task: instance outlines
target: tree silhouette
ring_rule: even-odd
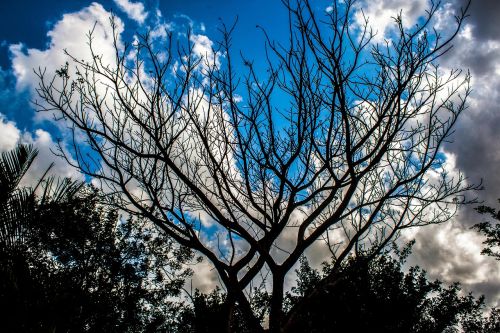
[[[32,146],[24,145],[19,145],[16,149],[9,152],[3,152],[0,157],[0,208],[1,212],[0,223],[0,238],[1,242],[4,247],[14,248],[24,243],[26,234],[30,230],[25,227],[32,214],[34,206],[34,194],[33,190],[19,187],[19,183],[26,173],[38,153]]]
[[[476,299],[472,294],[464,295],[458,282],[445,288],[439,280],[429,281],[425,272],[418,267],[403,268],[404,261],[409,251],[396,257],[384,254],[370,260],[361,256],[356,258],[351,257],[342,268],[342,276],[335,285],[331,285],[321,291],[308,303],[308,307],[298,315],[294,326],[289,328],[289,332],[310,332],[315,333],[338,332],[359,332],[372,331],[379,332],[438,333],[447,332],[490,333],[498,332],[500,328],[500,311],[493,309],[486,315],[484,297]],[[183,309],[181,332],[216,332],[224,330],[225,294],[218,289],[209,294],[195,293],[193,304]],[[303,256],[297,274],[296,286],[285,295],[285,313],[289,311],[314,289],[324,276],[328,275],[332,265],[325,263],[321,272],[312,268]],[[254,310],[268,310],[269,294]],[[238,320],[240,324],[236,332],[252,332]]]
[[[2,311],[2,329],[11,332],[144,332],[163,330],[169,331],[176,327],[176,313],[182,304],[168,299],[179,294],[186,278],[192,273],[183,266],[193,257],[188,249],[177,247],[143,221],[135,219],[120,220],[116,209],[109,209],[101,204],[102,197],[96,189],[68,180],[56,181],[50,178],[42,179],[39,184],[39,192],[32,188],[18,188],[19,183],[36,156],[36,150],[28,146],[19,146],[14,150],[2,155],[0,169],[3,200],[0,213],[2,232],[0,243],[0,307]]]
[[[331,285],[322,290],[309,302],[306,310],[299,314],[294,326],[290,328],[289,332],[360,332],[369,331],[392,332],[453,332],[462,329],[466,332],[496,332],[500,327],[500,313],[494,308],[488,316],[484,316],[484,298],[475,299],[471,294],[463,296],[458,282],[445,288],[440,281],[429,281],[424,271],[417,267],[411,267],[406,274],[401,266],[409,252],[396,259],[388,255],[381,255],[372,260],[361,257],[351,258],[342,269],[342,277],[335,285]],[[330,269],[331,265],[325,265],[322,273],[312,269],[306,260],[302,260],[298,274],[297,286],[287,295],[288,304],[291,308],[310,292]]]
[[[496,260],[500,260],[500,223],[490,224],[492,223],[486,221],[481,223],[477,224],[472,228],[474,228],[481,233],[486,236],[486,240],[483,243],[485,246],[481,253],[487,255],[494,257]],[[477,212],[483,215],[488,215],[492,218],[498,221],[500,220],[500,213],[494,208],[487,206],[483,205],[476,208]]]
[[[83,173],[98,181],[120,209],[149,220],[177,243],[200,253],[213,264],[227,293],[227,331],[235,330],[234,312],[239,311],[255,333],[264,330],[247,294],[252,287],[268,278],[271,288],[269,321],[270,331],[277,332],[295,326],[296,316],[325,286],[336,283],[340,269],[351,254],[370,251],[372,257],[388,245],[402,229],[447,221],[465,199],[462,193],[473,187],[465,184],[462,176],[450,177],[443,166],[440,147],[452,134],[453,126],[464,109],[469,91],[469,76],[456,69],[444,74],[436,60],[448,51],[466,16],[466,8],[458,11],[454,30],[446,37],[432,26],[439,3],[434,3],[418,25],[407,28],[399,15],[395,20],[395,35],[390,42],[375,45],[368,23],[354,27],[351,23],[357,9],[353,1],[334,1],[330,12],[316,13],[308,0],[282,1],[289,15],[289,41],[274,42],[265,31],[267,69],[264,76],[250,59],[242,58],[247,74],[238,74],[231,50],[232,27],[221,26],[222,39],[211,49],[200,51],[190,31],[184,40],[174,40],[172,34],[157,44],[150,34],[141,35],[133,44],[122,44],[115,20],[111,19],[116,53],[112,59],[99,53],[93,42],[93,30],[89,35],[90,60],[68,55],[68,63],[54,74],[39,69],[39,108],[63,120],[73,132],[69,153],[61,147],[60,154]],[[283,311],[285,277],[303,254],[319,240],[325,240],[335,258],[332,270],[285,318]]]

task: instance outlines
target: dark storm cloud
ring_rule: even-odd
[[[468,178],[469,183],[479,184],[482,180],[485,190],[476,193],[478,198],[493,206],[497,205],[496,199],[500,197],[500,111],[500,24],[497,24],[500,11],[500,0],[473,0],[464,29],[455,39],[453,49],[439,60],[444,68],[469,70],[472,77],[472,93],[468,101],[469,108],[464,111],[455,127],[455,132],[450,143],[445,144],[445,150],[455,156],[456,167]],[[473,291],[476,295],[485,294],[489,305],[498,306],[500,299],[500,263],[491,258],[480,255],[483,238],[469,227],[486,219],[473,210],[477,204],[462,208],[452,223],[419,229],[415,236],[416,242],[410,264],[417,264],[426,269],[432,278],[437,278],[447,283],[460,281],[466,291]],[[444,0],[444,7],[458,9],[465,4],[467,0]],[[445,29],[453,27],[453,17],[447,13],[443,17],[448,22],[440,27]]]
[[[464,172],[471,182],[478,183],[482,178],[485,190],[478,193],[481,198],[489,202],[493,202],[500,197],[500,172],[497,171],[500,166],[500,152],[498,148],[500,141],[500,98],[497,91],[495,96],[483,96],[474,107],[481,109],[482,112],[474,112],[464,116],[457,127],[457,132],[454,143],[448,145],[448,149],[457,155],[457,166]]]
[[[478,183],[482,180],[485,190],[478,192],[477,196],[487,204],[495,206],[500,194],[500,130],[500,68],[500,27],[497,16],[500,11],[500,0],[477,0],[472,3],[466,28],[455,40],[453,49],[440,60],[446,68],[460,68],[471,71],[472,79],[472,93],[469,99],[469,107],[461,116],[456,126],[453,141],[445,146],[446,150],[456,156],[456,167],[464,173],[471,183]],[[473,291],[477,294],[485,294],[490,305],[498,305],[500,295],[499,262],[480,255],[482,238],[469,227],[486,219],[473,210],[474,206],[462,208],[454,223],[441,229],[430,228],[421,230],[417,235],[413,260],[428,270],[430,275],[448,282],[461,281],[465,290]],[[448,1],[455,8],[466,1]],[[467,244],[466,240],[473,240]]]
[[[500,24],[497,24],[500,11],[500,1],[496,0],[472,0],[470,7],[470,15],[468,22],[475,26],[477,37],[482,40],[493,39],[498,39],[500,32]],[[453,0],[449,2],[454,6],[464,7],[468,2],[468,0]]]
[[[469,101],[469,109],[465,111],[457,125],[453,143],[447,145],[446,149],[457,155],[457,167],[464,172],[471,182],[477,183],[482,179],[486,189],[477,195],[492,205],[500,195],[500,174],[498,170],[500,163],[500,74],[500,24],[496,24],[500,10],[500,0],[477,0],[472,2],[470,10],[470,16],[466,23],[470,25],[469,36],[459,36],[455,42],[454,48],[443,60],[445,65],[450,67],[468,69],[473,77],[472,86],[473,92]],[[472,214],[470,210],[466,210],[463,221],[470,225],[479,221],[479,216]],[[451,1],[453,6],[464,4],[465,0]]]
[[[491,47],[489,43],[483,42],[476,39],[476,42],[462,41],[463,45],[455,45],[455,49],[447,56],[451,56],[455,62],[459,62],[462,66],[461,67],[470,70],[477,79],[488,79],[484,76],[492,77],[491,76],[498,64],[500,54],[500,50]]]
[[[476,296],[485,295],[487,303],[491,306],[498,306],[500,301],[500,282],[499,278],[500,268],[497,261],[490,257],[479,255],[480,249],[481,237],[467,227],[463,226],[458,220],[453,223],[420,229],[416,237],[416,242],[408,262],[409,265],[419,265],[424,268],[432,279],[437,278],[449,285],[455,282],[460,282],[466,292],[472,291]]]

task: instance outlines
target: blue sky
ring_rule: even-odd
[[[175,22],[177,31],[184,32],[191,23],[194,32],[206,35],[212,40],[217,40],[220,36],[219,30],[222,21],[229,26],[237,20],[233,43],[233,53],[240,59],[239,54],[240,50],[247,58],[255,60],[257,65],[262,58],[264,35],[257,25],[264,27],[274,39],[280,40],[287,35],[287,14],[279,1],[269,2],[260,0],[256,1],[235,1],[227,0],[205,1],[200,0],[190,1],[168,1],[152,0],[144,1],[144,9],[149,13],[142,25],[132,19],[112,0],[96,1],[103,6],[105,10],[115,13],[125,23],[126,29],[123,34],[123,40],[130,41],[136,32],[143,32],[157,23],[156,9],[161,11],[161,20],[165,22]],[[52,0],[42,2],[38,1],[22,0],[24,1],[0,1],[0,13],[5,13],[0,21],[0,85],[3,89],[0,99],[3,105],[2,113],[22,127],[32,131],[34,128],[29,115],[32,111],[29,101],[29,91],[15,89],[16,81],[10,70],[13,55],[9,48],[14,44],[22,44],[23,49],[44,49],[50,46],[51,38],[47,35],[64,14],[77,12],[95,2],[87,0],[64,1]],[[318,9],[327,8],[328,2],[322,0],[317,3]]]
[[[447,68],[463,68],[471,71],[474,92],[470,99],[469,108],[457,125],[454,141],[445,147],[447,155],[454,168],[462,170],[472,183],[484,179],[486,190],[478,194],[482,199],[494,205],[500,194],[500,174],[497,169],[500,162],[500,25],[496,24],[495,17],[500,11],[500,0],[476,0],[471,7],[471,16],[455,41],[454,49],[441,62]],[[62,50],[51,49],[51,39],[49,35],[66,14],[80,13],[91,5],[94,1],[82,0],[63,1],[57,0],[35,1],[0,1],[0,150],[5,150],[20,141],[35,143],[42,153],[41,163],[45,165],[56,158],[49,152],[54,146],[56,134],[55,125],[50,121],[40,121],[30,103],[35,97],[32,89],[37,84],[30,76],[22,77],[13,67],[13,60],[23,60],[24,70],[50,64],[36,62],[34,57],[24,57],[30,49],[53,56],[61,54]],[[220,18],[229,25],[238,17],[238,21],[233,40],[233,52],[237,59],[240,50],[249,58],[259,63],[263,58],[263,34],[255,25],[262,25],[273,39],[281,40],[287,36],[287,17],[280,1],[241,1],[219,0],[206,1],[196,0],[173,1],[147,0],[132,3],[125,0],[96,0],[108,12],[113,11],[125,24],[124,40],[130,40],[134,33],[153,27],[158,23],[157,9],[161,12],[161,22],[175,25],[177,31],[183,31],[191,22],[195,33],[214,41],[219,37]],[[493,301],[500,299],[500,269],[496,262],[480,256],[481,239],[468,228],[481,219],[469,210],[463,210],[454,223],[437,227],[425,228],[415,234],[417,241],[413,260],[429,271],[432,276],[450,282],[460,279],[468,289],[491,295]],[[384,38],[392,22],[392,17],[402,9],[409,22],[415,22],[429,4],[429,0],[359,0],[376,31],[378,41]],[[453,14],[452,9],[466,0],[444,0],[439,14],[443,22]],[[143,23],[118,4],[142,4],[142,14],[148,13]],[[74,175],[62,161],[57,160],[55,171],[61,175]],[[331,1],[315,0],[313,4],[318,11],[326,10]],[[44,170],[44,165],[34,167],[39,171]],[[88,31],[79,31],[83,35]]]
[[[255,54],[255,46],[261,45],[262,34],[255,25],[261,25],[270,31],[278,39],[286,30],[286,25],[282,24],[286,19],[286,14],[281,5],[280,1],[238,1],[224,0],[204,1],[200,0],[190,1],[163,1],[156,0],[144,2],[146,9],[156,8],[160,9],[164,19],[168,21],[175,20],[182,21],[181,16],[187,16],[197,24],[198,30],[202,23],[206,28],[206,34],[210,37],[217,37],[217,29],[221,19],[228,24],[232,23],[238,17],[238,23],[236,33],[238,37],[235,41],[235,48],[244,50],[250,55]],[[21,42],[32,48],[44,48],[48,42],[47,33],[63,14],[77,11],[89,5],[94,1],[85,0],[63,1],[56,0],[40,1],[4,1],[0,2],[0,12],[5,13],[0,21],[0,40],[2,44],[0,56],[0,66],[5,69],[10,65],[8,48],[10,44]],[[134,32],[134,26],[138,28],[136,23],[129,19],[112,0],[97,1],[106,9],[115,13],[127,23],[129,33]],[[320,1],[321,7],[326,8],[328,1]],[[149,20],[154,15],[149,14]]]

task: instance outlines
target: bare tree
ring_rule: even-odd
[[[435,61],[448,51],[466,16],[466,8],[459,11],[452,33],[445,36],[433,28],[433,19],[440,4],[434,3],[419,24],[407,30],[400,15],[395,20],[394,38],[378,45],[371,42],[374,35],[367,25],[352,26],[352,17],[359,9],[352,0],[334,2],[332,11],[316,14],[308,0],[283,1],[289,15],[289,40],[279,43],[272,40],[265,31],[267,72],[259,71],[251,60],[241,57],[247,73],[237,73],[231,51],[232,27],[222,26],[220,43],[203,54],[195,46],[195,38],[189,32],[185,40],[174,40],[170,34],[161,47],[149,33],[129,45],[123,45],[115,28],[115,59],[107,64],[93,44],[93,34],[89,34],[90,62],[69,55],[69,63],[54,74],[39,70],[39,109],[55,113],[70,125],[73,141],[70,151],[60,149],[61,154],[83,173],[100,182],[126,212],[145,216],[181,245],[196,250],[213,264],[227,292],[231,318],[236,306],[246,317],[253,331],[263,331],[261,324],[252,312],[248,294],[252,285],[268,278],[271,294],[269,331],[278,332],[293,326],[295,308],[285,317],[283,310],[284,278],[308,248],[319,241],[325,241],[334,259],[333,271],[323,283],[331,283],[345,259],[360,252],[379,254],[403,229],[448,221],[459,204],[467,201],[463,193],[471,188],[461,175],[451,175],[444,169],[440,148],[452,133],[453,126],[464,109],[469,91],[469,75],[458,70],[444,72]]]

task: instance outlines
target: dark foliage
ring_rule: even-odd
[[[484,315],[485,306],[483,296],[477,299],[471,294],[463,295],[459,283],[446,287],[439,281],[429,281],[425,272],[418,267],[411,267],[406,274],[403,270],[404,259],[396,259],[388,255],[383,255],[367,262],[363,257],[356,259],[351,258],[343,268],[339,279],[315,296],[305,311],[300,314],[296,325],[290,328],[287,332],[379,332],[432,333],[453,332],[492,333],[500,331],[500,312],[496,309],[492,309],[488,316]],[[207,295],[196,291],[193,300],[194,307],[184,308],[183,316],[184,324],[182,332],[222,332],[227,330],[227,318],[225,318],[226,295],[218,289]],[[311,268],[306,260],[302,259],[297,274],[297,285],[286,296],[284,313],[287,313],[327,275],[331,267],[325,264],[323,273]],[[255,298],[254,304],[262,311],[269,308],[269,298],[261,294]],[[239,317],[237,332],[245,332],[249,331]]]
[[[226,331],[227,324],[228,320],[227,315],[227,308],[226,295],[219,290],[221,289],[217,289],[209,294],[204,294],[196,290],[192,297],[192,307],[185,307],[182,312],[181,316],[182,320],[182,325],[180,325],[180,332],[195,332],[199,333],[220,332]]]
[[[190,305],[183,307],[179,317],[178,333],[200,333],[223,332],[231,331],[245,333],[253,333],[252,328],[240,307],[227,299],[227,295],[218,287],[209,294],[205,294],[197,290],[191,295],[191,300]],[[251,304],[256,316],[260,322],[264,322],[267,309],[269,305],[269,295],[260,289],[255,289],[253,295]],[[232,311],[229,306],[236,306]],[[232,317],[227,317],[229,312]]]
[[[340,274],[340,278],[317,294],[310,303],[306,311],[299,316],[298,324],[291,329],[292,332],[362,332],[375,330],[381,332],[456,332],[460,326],[467,332],[497,332],[500,327],[500,318],[496,310],[492,311],[490,317],[483,318],[484,298],[475,299],[471,294],[462,297],[459,283],[444,288],[440,281],[429,281],[424,271],[417,267],[410,268],[406,274],[402,269],[403,261],[394,259],[388,255],[382,255],[369,262],[362,257],[349,260]],[[297,285],[287,297],[290,309],[315,286],[330,269],[326,265],[323,274],[311,268],[306,260],[302,260],[298,275]]]
[[[481,253],[487,255],[494,257],[496,260],[500,260],[500,211],[498,211],[494,208],[487,206],[482,205],[475,209],[477,212],[483,215],[488,215],[497,221],[493,224],[490,222],[484,222],[477,224],[473,227],[481,233],[486,236],[486,240],[483,243],[485,246]]]
[[[251,325],[237,304],[219,289],[207,295],[197,291],[191,297],[191,305],[179,302],[179,295],[185,280],[192,273],[184,266],[193,256],[186,248],[175,248],[172,242],[159,234],[147,223],[139,219],[120,220],[117,210],[102,205],[100,192],[94,188],[66,180],[58,183],[50,179],[41,181],[39,195],[31,188],[20,188],[19,183],[37,154],[31,147],[21,146],[15,151],[2,155],[0,172],[1,198],[0,279],[0,305],[3,310],[2,328],[8,332],[220,332],[226,331],[252,332]],[[461,328],[466,332],[500,332],[500,312],[494,309],[485,318],[483,298],[476,299],[471,294],[462,296],[459,283],[445,288],[439,281],[429,281],[423,271],[417,267],[410,268],[406,274],[401,267],[410,251],[407,247],[396,259],[385,254],[369,261],[363,256],[349,259],[342,267],[333,283],[328,283],[308,301],[308,307],[300,312],[294,326],[287,328],[291,332],[353,332],[373,330],[387,332],[455,332]],[[297,285],[285,296],[284,313],[288,314],[330,276],[333,265],[325,265],[322,273],[312,268],[303,258],[297,273]],[[251,299],[252,309],[259,321],[264,322],[270,307],[271,296],[256,288]],[[479,211],[497,217],[495,210],[483,206]],[[496,235],[485,233],[491,238]]]
[[[167,301],[170,296],[178,296],[185,279],[191,273],[181,265],[191,259],[191,252],[181,248],[174,248],[171,241],[155,232],[154,228],[139,219],[120,220],[116,210],[107,208],[99,203],[101,198],[96,189],[67,181],[56,183],[49,180],[43,182],[41,195],[36,196],[31,188],[18,189],[18,180],[4,199],[1,212],[3,232],[0,244],[0,306],[3,310],[2,330],[9,332],[153,332],[173,329],[179,304]],[[18,156],[20,171],[26,166],[25,147],[11,153]],[[3,168],[2,173],[16,173]],[[18,179],[19,177],[3,177],[2,179]],[[17,192],[26,193],[22,198]],[[23,208],[18,213],[16,207]]]

